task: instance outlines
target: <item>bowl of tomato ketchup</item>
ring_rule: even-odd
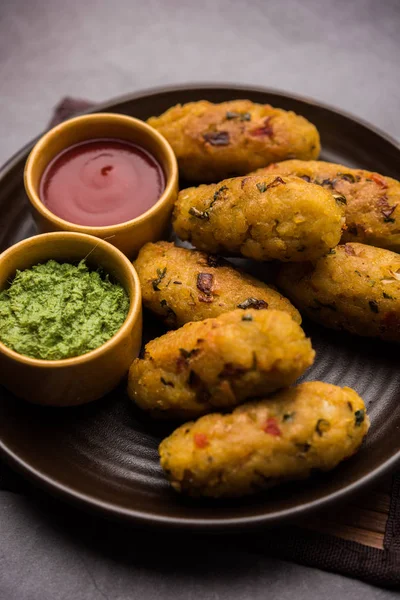
[[[24,176],[25,188],[33,210],[34,217],[40,232],[63,231],[74,231],[88,234],[105,239],[121,250],[129,257],[133,258],[144,243],[160,239],[167,228],[178,191],[178,169],[175,154],[166,139],[143,121],[123,115],[104,113],[98,113],[73,118],[55,127],[42,136],[31,151],[26,164]]]

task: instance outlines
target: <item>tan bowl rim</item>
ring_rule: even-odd
[[[176,157],[172,148],[166,138],[144,121],[130,116],[111,113],[97,113],[75,117],[65,121],[51,129],[40,138],[31,151],[26,162],[24,172],[24,183],[26,192],[33,206],[46,218],[59,226],[62,230],[70,230],[80,233],[87,233],[92,235],[117,233],[132,225],[139,224],[158,211],[161,206],[169,202],[171,197],[178,182],[178,166]],[[32,181],[32,169],[38,155],[42,151],[49,137],[62,134],[63,130],[66,126],[104,119],[110,119],[124,123],[128,126],[134,124],[136,128],[146,131],[163,149],[170,172],[169,176],[166,180],[166,185],[162,194],[155,204],[146,211],[133,219],[112,225],[102,226],[89,226],[77,224],[63,219],[57,216],[46,207],[35,190]],[[164,164],[162,166],[165,175]]]
[[[140,281],[134,266],[124,254],[114,246],[103,240],[90,235],[76,232],[68,232],[62,231],[41,234],[27,238],[13,245],[0,254],[0,267],[3,260],[11,254],[19,251],[23,251],[24,247],[33,243],[41,243],[42,240],[50,238],[58,239],[67,237],[73,239],[83,239],[87,241],[93,241],[96,247],[100,246],[114,258],[125,266],[131,274],[133,278],[132,290],[125,290],[129,296],[130,304],[128,313],[124,322],[118,331],[106,342],[97,348],[84,354],[69,358],[56,360],[36,359],[19,353],[13,350],[0,341],[0,352],[6,355],[10,358],[20,363],[34,367],[49,368],[61,368],[88,362],[95,359],[100,355],[109,350],[118,343],[125,334],[136,326],[141,308],[141,290]]]

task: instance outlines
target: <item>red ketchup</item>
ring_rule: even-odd
[[[106,226],[126,222],[144,213],[156,203],[165,188],[165,178],[161,167],[153,156],[142,148],[124,140],[104,139],[97,139],[73,145],[62,152],[52,160],[45,170],[40,183],[40,199],[51,212],[65,220],[79,225],[96,226]]]

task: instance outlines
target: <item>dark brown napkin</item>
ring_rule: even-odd
[[[188,536],[184,545],[190,544],[191,562],[202,561],[208,548],[220,548],[222,552],[226,546],[260,554],[264,553],[309,566],[343,574],[385,587],[400,589],[400,473],[395,473],[388,483],[386,494],[382,494],[381,485],[375,493],[369,490],[355,502],[350,500],[348,506],[343,506],[335,513],[333,507],[319,514],[317,518],[312,516],[296,523],[254,533],[226,537]],[[34,502],[38,494],[31,485],[0,462],[0,489],[28,495]],[[94,107],[92,102],[67,97],[58,104],[49,125],[53,126],[70,117]],[[126,536],[126,527],[103,523],[99,524],[99,531],[107,530],[107,544],[114,538],[116,548],[120,547]],[[74,526],[82,529],[96,527],[100,517],[91,517],[73,513]],[[63,521],[72,510],[59,502],[48,500],[46,509],[54,518],[63,514]],[[143,537],[145,544],[146,536],[137,532],[135,538],[138,544],[138,538]],[[159,543],[163,544],[161,533]],[[127,535],[130,541],[131,532]],[[365,515],[363,520],[359,514]]]
[[[63,121],[86,111],[94,107],[96,105],[92,102],[85,100],[68,97],[63,98],[55,108],[53,115],[49,123],[49,129],[57,125]]]

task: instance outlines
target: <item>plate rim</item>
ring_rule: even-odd
[[[95,513],[114,520],[129,522],[137,526],[156,527],[169,530],[174,529],[190,529],[194,531],[241,531],[249,527],[253,529],[258,526],[266,527],[295,520],[305,515],[344,501],[349,496],[354,496],[392,470],[396,464],[400,464],[400,451],[388,460],[378,469],[368,473],[363,477],[355,482],[325,497],[291,508],[271,513],[242,517],[233,517],[222,520],[218,518],[197,518],[162,516],[147,513],[139,510],[117,507],[112,503],[103,501],[67,486],[49,477],[44,473],[31,467],[27,462],[22,460],[0,440],[0,456],[6,463],[39,487],[46,490],[54,497],[63,499],[69,503],[91,513]]]
[[[241,90],[259,93],[272,94],[311,105],[337,114],[344,118],[352,121],[376,134],[392,145],[400,152],[400,139],[394,137],[365,119],[357,116],[350,111],[340,109],[333,105],[319,101],[307,96],[286,91],[281,89],[225,82],[220,84],[203,82],[198,83],[182,84],[150,87],[138,92],[123,94],[109,99],[98,104],[94,102],[94,106],[78,113],[82,115],[95,113],[105,111],[113,105],[137,99],[143,97],[153,96],[162,93],[176,92],[188,90],[233,90],[237,91]],[[48,129],[43,129],[39,134],[32,138],[21,148],[15,152],[4,162],[0,165],[0,179],[3,178],[5,173],[10,170],[23,154],[31,149],[38,139],[40,139]],[[70,98],[70,96],[65,96],[58,104],[65,98]]]
[[[242,517],[233,517],[222,520],[218,518],[196,518],[155,515],[139,510],[120,507],[68,486],[49,476],[22,459],[0,439],[0,456],[4,461],[31,481],[54,496],[60,497],[70,503],[90,512],[94,511],[110,518],[132,522],[136,525],[159,527],[170,529],[188,529],[206,531],[241,530],[245,527],[267,526],[289,521],[332,504],[341,502],[348,496],[354,495],[396,467],[400,462],[400,450],[376,469],[367,473],[359,479],[326,496],[301,505],[266,514]],[[112,98],[107,101],[97,104],[80,114],[89,114],[111,110],[116,105],[126,103],[138,99],[172,92],[216,90],[271,94],[290,100],[299,101],[323,110],[334,113],[357,124],[382,138],[400,152],[400,142],[367,121],[348,112],[308,97],[268,87],[226,83],[203,83],[196,83],[153,87]],[[45,130],[10,157],[0,168],[0,182],[19,163],[43,134]]]

